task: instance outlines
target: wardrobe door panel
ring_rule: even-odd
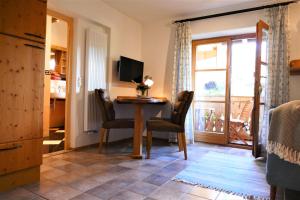
[[[25,40],[13,38],[8,36],[0,35],[0,111],[1,115],[0,126],[0,144],[3,143],[26,139],[41,138],[42,136],[43,98],[44,49],[43,45]]]

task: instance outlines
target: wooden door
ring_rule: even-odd
[[[253,157],[259,157],[260,155],[261,147],[261,143],[260,138],[262,131],[265,131],[265,127],[263,127],[263,123],[267,113],[266,108],[267,89],[268,81],[268,34],[269,26],[264,22],[260,20],[257,24],[256,29],[256,64],[255,73],[254,104],[254,108],[252,118],[253,118],[252,122],[253,144]]]
[[[44,43],[45,41],[46,20],[46,16],[47,0],[0,0],[0,10],[1,16],[0,25],[0,33],[16,36]]]
[[[225,37],[223,38],[219,38],[203,40],[197,40],[193,41],[192,49],[193,57],[192,61],[194,78],[194,88],[195,92],[194,103],[195,133],[195,141],[200,141],[219,144],[226,144],[228,139],[228,121],[229,101],[230,103],[228,92],[229,81],[230,49],[230,39]]]
[[[42,137],[43,96],[44,68],[44,45],[26,40],[18,39],[13,37],[2,35],[0,33],[0,112],[1,116],[0,125],[0,144],[20,140],[39,138]]]

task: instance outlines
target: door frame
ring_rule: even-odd
[[[260,100],[260,94],[261,72],[261,64],[263,63],[261,60],[261,48],[263,33],[263,29],[270,31],[269,30],[269,25],[264,22],[265,21],[259,20],[257,24],[256,25],[256,57],[255,76],[254,97],[254,106],[252,116],[252,122],[251,131],[253,134],[253,144],[252,153],[255,158],[259,157],[261,152],[261,147],[259,144],[259,136],[260,106],[261,105]]]
[[[193,40],[192,43],[192,77],[193,87],[195,90],[195,80],[196,50],[196,46],[202,44],[206,44],[222,42],[227,42],[227,55],[226,74],[225,105],[225,109],[224,134],[220,135],[221,136],[215,135],[201,134],[201,136],[198,141],[206,142],[225,145],[235,147],[247,149],[252,149],[252,147],[243,145],[230,143],[229,134],[230,107],[231,99],[231,93],[230,95],[231,87],[231,55],[232,41],[234,40],[248,38],[256,38],[256,33],[247,33],[245,34],[233,35],[203,39]],[[193,103],[194,105],[194,100]],[[194,109],[193,112],[194,114]]]
[[[67,150],[71,149],[70,144],[71,124],[71,98],[72,84],[71,86],[72,78],[72,72],[73,52],[73,18],[65,15],[53,10],[49,9],[47,9],[47,15],[60,19],[66,22],[68,26],[68,31],[67,52],[67,57],[66,84],[66,89],[65,118],[65,134],[64,149]]]

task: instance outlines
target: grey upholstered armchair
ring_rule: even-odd
[[[110,129],[121,129],[134,128],[134,120],[132,119],[116,119],[115,116],[115,111],[113,106],[113,102],[112,102],[108,99],[104,99],[104,91],[101,89],[96,89],[95,92],[97,100],[98,101],[102,117],[102,127],[99,131],[100,135],[99,148],[99,152],[101,152],[103,144],[103,141],[106,134],[106,145],[108,142]]]
[[[184,156],[186,161],[187,157],[187,151],[185,135],[185,128],[184,124],[185,124],[186,115],[193,99],[194,92],[192,91],[183,91],[178,94],[177,97],[175,104],[174,104],[170,119],[157,118],[153,118],[149,120],[146,122],[147,130],[147,159],[151,158],[150,157],[150,153],[152,142],[152,131],[165,132],[176,132],[177,134],[179,149],[179,151],[184,151]]]
[[[284,199],[287,200],[299,200],[300,198],[300,165],[294,164],[291,163],[279,158],[280,157],[272,153],[268,154],[267,161],[267,181],[271,186],[270,197],[271,195],[271,200],[275,200],[276,198],[276,193],[277,187],[279,187],[285,189]],[[270,120],[271,122],[272,114],[273,110],[270,110]]]

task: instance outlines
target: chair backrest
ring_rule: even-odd
[[[244,106],[241,112],[239,119],[245,121],[243,122],[248,122],[250,117],[251,117],[252,112],[253,108],[253,101],[247,101]]]
[[[194,93],[194,91],[183,91],[177,94],[176,102],[174,104],[171,116],[171,120],[172,122],[181,126],[184,127],[186,115],[193,99]]]
[[[113,102],[109,100],[104,98],[104,90],[102,89],[95,89],[95,95],[97,100],[99,104],[102,117],[102,121],[105,122],[110,121],[115,119],[115,111],[113,106]]]

